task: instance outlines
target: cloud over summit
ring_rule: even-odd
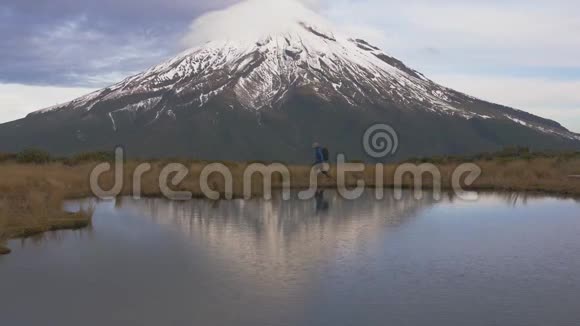
[[[246,0],[221,10],[209,12],[195,19],[191,25],[189,31],[183,39],[184,46],[189,47],[197,46],[210,41],[224,40],[239,41],[256,41],[267,35],[287,32],[296,27],[297,22],[307,22],[316,26],[330,28],[330,23],[321,16],[317,14],[309,7],[320,1],[311,1],[285,0],[270,1],[266,0]]]

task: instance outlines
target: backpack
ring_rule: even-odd
[[[323,148],[322,151],[323,160],[326,162],[330,161],[329,160],[329,152],[327,148]]]

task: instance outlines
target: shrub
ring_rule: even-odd
[[[75,155],[70,158],[64,160],[63,163],[66,165],[75,165],[83,163],[92,162],[111,162],[115,160],[115,152],[100,151],[95,152],[90,152],[80,153]]]
[[[506,147],[497,154],[497,156],[502,157],[519,157],[523,155],[530,154],[530,149],[526,147],[514,146],[516,147]]]
[[[51,157],[49,153],[45,151],[37,149],[28,149],[21,152],[16,155],[16,160],[18,163],[31,164],[45,164],[51,162]]]
[[[12,161],[15,160],[17,155],[12,153],[0,153],[0,162]]]

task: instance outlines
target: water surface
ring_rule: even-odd
[[[355,201],[343,200],[331,191],[311,201],[256,200],[171,202],[160,199],[133,200],[128,198],[96,204],[93,226],[87,230],[54,232],[34,239],[10,241],[13,254],[0,258],[0,325],[400,325],[488,325],[531,326],[580,325],[580,203],[570,200],[503,194],[481,195],[478,202],[467,203],[451,199],[435,202],[427,196],[420,201],[407,194],[403,201],[394,201],[390,193],[385,200],[376,201],[370,193]]]

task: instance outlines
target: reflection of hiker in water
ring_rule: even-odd
[[[317,190],[315,194],[316,206],[316,213],[326,211],[329,209],[329,203],[324,197],[324,190]]]
[[[315,151],[315,162],[314,166],[317,174],[321,173],[328,177],[328,178],[332,178],[329,173],[330,168],[329,161],[329,153],[328,149],[323,147],[319,143],[314,143],[313,148]]]

